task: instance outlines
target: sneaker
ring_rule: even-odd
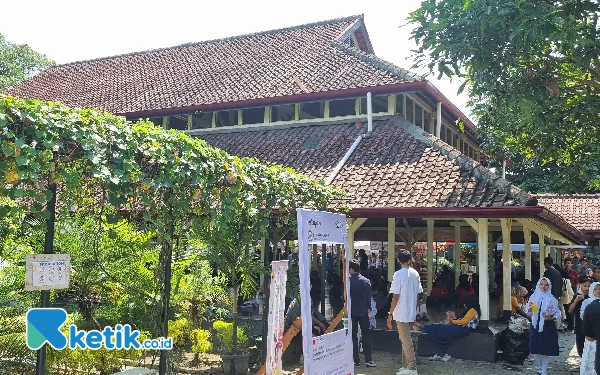
[[[445,356],[440,359],[444,362],[448,362],[451,358],[451,355],[450,357],[447,353],[446,355],[443,355]]]
[[[440,355],[435,354],[427,359],[432,360],[439,360],[443,357],[438,356]]]
[[[417,370],[413,370],[405,368],[403,368],[403,369],[397,372],[396,375],[418,375],[418,374]]]
[[[354,365],[355,367],[359,367],[360,366],[360,362],[355,362]]]
[[[376,367],[376,363],[372,360],[367,362],[364,364],[368,367]]]

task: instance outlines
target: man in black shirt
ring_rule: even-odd
[[[358,346],[358,328],[360,324],[363,346],[363,352],[365,356],[366,365],[369,367],[375,367],[376,365],[372,359],[372,355],[370,331],[371,299],[371,285],[369,280],[360,274],[360,264],[355,260],[349,261],[351,311],[352,327],[353,353],[355,366],[359,366],[360,362]]]
[[[553,267],[553,261],[552,257],[546,257],[544,260],[544,265],[546,269],[544,273],[544,277],[548,278],[550,280],[552,289],[551,294],[558,300],[560,300],[562,293],[563,282],[562,281],[562,277],[560,273],[557,269]]]
[[[587,340],[595,340],[597,341],[600,336],[600,300],[596,300],[588,305],[585,310],[583,321],[583,326],[582,330]],[[596,350],[595,362],[595,366],[596,374],[600,375],[600,350]],[[591,290],[590,293],[594,293]]]

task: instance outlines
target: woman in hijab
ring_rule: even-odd
[[[539,366],[536,366],[542,375],[547,375],[549,360],[549,356],[559,356],[558,335],[555,321],[561,318],[561,312],[556,299],[551,295],[551,283],[548,278],[542,277],[538,282],[534,293],[529,299],[526,309],[527,314],[531,316],[529,339],[529,348]]]
[[[464,305],[466,309],[465,313],[458,319],[451,319],[448,324],[433,324],[423,326],[423,332],[427,333],[440,353],[444,354],[442,358],[437,354],[429,358],[435,360],[440,359],[445,362],[449,361],[451,358],[447,353],[450,343],[457,338],[466,336],[473,330],[477,328],[481,314],[477,296],[466,296]]]
[[[597,340],[591,340],[586,337],[583,350],[581,363],[580,368],[580,375],[595,374],[596,341]],[[583,319],[585,312],[586,307],[590,305],[594,301],[600,299],[600,282],[593,282],[590,286],[590,290],[589,294],[590,298],[583,300],[581,307],[581,311],[580,315],[581,319]]]
[[[469,279],[469,275],[465,274],[461,274],[459,278],[459,284],[456,288],[456,292],[458,296],[458,305],[463,306],[465,303],[465,297],[470,296],[475,296],[476,294],[472,287]]]

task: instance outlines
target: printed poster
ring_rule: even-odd
[[[349,318],[346,328],[316,337],[312,337],[312,314],[310,300],[310,277],[311,259],[309,245],[316,244],[343,244],[345,249],[344,268],[348,269],[350,256],[348,252],[347,239],[347,224],[345,215],[326,212],[302,209],[297,209],[298,227],[299,261],[303,340],[304,370],[305,375],[354,375],[354,366],[352,348],[352,323]],[[350,289],[346,287],[347,316],[351,316]],[[346,285],[349,285],[349,276],[346,271]]]
[[[276,261],[272,262],[272,269],[270,289],[268,324],[267,356],[266,365],[266,375],[280,375],[282,370],[282,352],[283,348],[285,301],[288,264],[288,259],[281,261]]]

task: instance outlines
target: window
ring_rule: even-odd
[[[413,100],[411,100],[407,95],[406,100],[406,119],[411,122],[413,121]]]
[[[238,125],[238,111],[236,110],[231,110],[227,111],[221,111],[216,113],[216,127],[233,126]]]
[[[154,117],[152,118],[147,119],[157,126],[162,127],[163,125],[163,117]]]
[[[324,118],[324,112],[325,102],[313,102],[311,103],[304,103],[300,104],[300,120],[309,119],[320,118]]]
[[[264,122],[265,112],[265,107],[260,107],[258,108],[251,108],[243,109],[242,116],[242,124],[256,124]]]
[[[372,95],[371,99],[372,101],[372,113],[386,113],[388,110],[388,102],[387,95]],[[361,97],[361,114],[367,114],[367,101],[366,97]]]
[[[423,109],[420,105],[416,104],[415,107],[416,111],[415,116],[415,125],[420,126],[421,128],[424,115]]]
[[[201,112],[192,115],[192,129],[200,129],[211,128],[212,126],[213,112]]]
[[[396,113],[399,114],[403,115],[403,106],[404,102],[403,99],[404,95],[402,94],[398,94],[400,95],[396,95]]]
[[[333,100],[329,102],[329,116],[332,117],[347,116],[351,116],[356,115],[356,99],[343,99],[341,100]]]
[[[271,122],[289,121],[293,121],[295,118],[295,107],[294,103],[289,105],[285,105],[275,106],[271,107]]]
[[[169,129],[183,130],[187,130],[188,129],[187,122],[187,115],[183,115],[185,116],[173,116],[169,117],[169,121],[168,126]]]

